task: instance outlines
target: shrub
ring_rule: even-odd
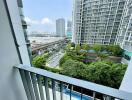
[[[61,69],[53,68],[48,67],[44,67],[44,69],[55,73],[60,73],[61,71]]]
[[[118,64],[116,63],[112,65],[110,71],[109,71],[111,76],[112,84],[111,83],[112,87],[117,88],[119,88],[120,85],[124,76],[127,66],[128,65],[122,64]]]
[[[108,49],[106,50],[112,53],[112,55],[117,56],[122,56],[123,50],[124,49],[121,49],[119,45],[108,45],[106,49]]]
[[[120,64],[116,64],[108,60],[104,61],[100,61],[92,63],[87,66],[87,65],[81,62],[74,60],[67,60],[66,62],[62,64],[62,69],[61,74],[67,75],[73,77],[86,80],[107,86],[109,86],[115,88],[119,88],[120,85],[122,80],[127,67],[126,65]]]
[[[75,48],[76,50],[76,52],[80,52],[81,48],[80,44],[77,44]]]
[[[34,58],[33,59],[32,64],[36,67],[44,69],[45,63],[46,65],[46,60],[48,59],[49,55],[48,53],[45,54],[37,56]]]
[[[72,58],[66,54],[60,59],[59,66],[61,67],[63,63],[64,63],[68,60]]]
[[[66,46],[66,50],[70,50],[71,46],[71,44],[69,42]]]
[[[75,47],[75,43],[73,41],[71,44],[71,47]]]
[[[61,73],[65,75],[71,76],[72,77],[79,78],[83,79],[83,78],[85,75],[84,74],[86,66],[86,65],[82,63],[75,60],[67,60],[62,66],[63,69],[62,69]]]
[[[87,44],[84,44],[80,47],[84,50],[89,50],[90,48],[91,47]]]
[[[97,53],[101,52],[102,48],[101,49],[101,45],[96,44],[92,46],[94,47],[93,48],[96,52]]]
[[[98,54],[98,56],[104,58],[109,56],[109,54]]]

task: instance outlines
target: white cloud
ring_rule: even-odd
[[[39,24],[41,23],[37,20],[33,20],[28,17],[25,17],[25,21],[29,24]]]
[[[51,24],[49,25],[53,24],[53,21],[51,19],[47,18],[43,18],[41,21],[41,25],[42,24],[46,25],[44,24]]]
[[[29,29],[27,30],[32,31],[41,31],[39,30],[49,32],[54,32],[55,30],[56,25],[55,27],[55,21],[54,21],[49,18],[45,17],[39,20],[34,20],[28,17],[25,17],[25,20],[27,23],[28,24],[31,26],[27,28]]]

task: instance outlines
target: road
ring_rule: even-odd
[[[53,68],[57,67],[59,64],[60,59],[64,56],[64,52],[63,54],[61,51],[53,55],[48,59],[47,63],[48,67]]]

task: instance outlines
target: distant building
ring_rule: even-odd
[[[35,31],[31,32],[28,36],[33,37],[56,37],[56,36],[55,32],[40,32]]]
[[[67,33],[66,34],[67,38],[71,40],[72,38],[72,21],[68,21],[67,24]]]
[[[62,18],[58,19],[56,21],[56,35],[60,37],[64,37],[65,35],[65,20]]]

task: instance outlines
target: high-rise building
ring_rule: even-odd
[[[126,2],[128,1],[126,0],[74,0],[73,18],[74,28],[73,42],[78,43],[98,44],[102,44],[106,45],[113,44],[116,42],[116,37],[118,33],[119,27],[121,23],[121,19],[123,18],[123,14]]]
[[[125,6],[123,15],[124,17],[122,19],[121,25],[120,25],[118,33],[117,38],[116,44],[120,45],[122,49],[123,47],[124,51],[125,49],[124,56],[127,60],[131,60],[130,59],[132,56],[132,0],[125,0],[127,1]]]
[[[128,0],[128,1],[124,10],[124,18],[122,20],[122,24],[120,26],[119,32],[117,33],[119,33],[117,37],[117,42],[116,43],[118,44],[124,49],[131,51],[132,49],[132,0]]]
[[[56,35],[60,37],[64,37],[65,35],[65,20],[62,18],[58,19],[56,21]]]
[[[72,21],[67,21],[67,33],[66,34],[67,38],[71,40],[72,38]]]

